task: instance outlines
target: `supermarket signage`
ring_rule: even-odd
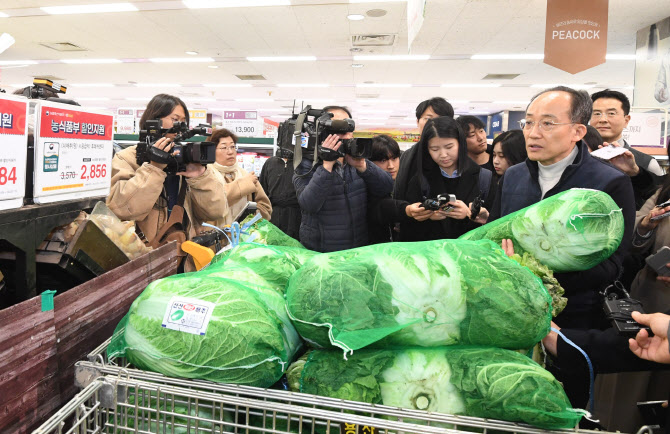
[[[116,133],[121,134],[135,134],[135,109],[131,108],[118,108],[116,112]]]
[[[28,127],[27,129],[28,106],[27,100],[16,97],[0,94],[0,210],[19,208],[23,205],[23,199],[25,191],[25,182],[26,174]]]
[[[199,125],[203,124],[207,124],[207,110],[203,109],[194,109],[189,111],[189,128],[193,128]]]
[[[655,147],[664,148],[662,137],[662,126],[665,115],[660,113],[649,113],[631,112],[629,114],[631,118],[626,128],[624,128],[622,136],[631,146],[646,147]]]
[[[248,137],[253,137],[260,136],[261,128],[259,128],[258,116],[256,111],[224,111],[223,116],[223,127],[231,131],[239,136]]]
[[[575,74],[604,63],[607,49],[608,15],[608,0],[547,0],[547,7],[544,58],[544,63],[570,73]]]
[[[112,136],[114,117],[110,114],[64,104],[41,101],[35,107],[34,189],[33,194],[35,203],[44,203],[88,197],[109,195],[111,182],[111,163],[113,151]]]
[[[172,330],[198,335],[204,336],[208,327],[215,306],[214,303],[192,298],[175,296],[170,299],[165,311],[162,323],[162,327]]]
[[[343,434],[377,434],[381,432],[381,431],[374,427],[369,426],[365,425],[362,425],[351,423],[344,422],[340,424],[340,432]]]

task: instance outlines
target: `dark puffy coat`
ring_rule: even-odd
[[[367,169],[360,174],[353,166],[336,164],[330,173],[320,164],[311,172],[312,161],[304,158],[297,169],[293,179],[302,213],[302,220],[300,230],[300,241],[306,248],[321,252],[338,251],[368,245],[367,220],[368,200],[386,196],[393,190],[393,181],[390,175],[371,162],[366,160]]]
[[[288,160],[286,163],[281,157],[272,157],[265,162],[259,178],[259,181],[270,200],[272,208],[271,222],[288,235],[299,240],[299,232],[301,220],[301,212],[292,178],[294,173],[293,160]]]
[[[573,188],[585,188],[599,190],[609,194],[618,206],[622,209],[625,225],[623,239],[618,249],[606,260],[589,270],[563,273],[556,273],[555,276],[565,289],[565,295],[569,300],[566,308],[555,320],[562,327],[582,329],[601,327],[602,313],[599,291],[610,284],[620,276],[624,257],[629,254],[635,219],[635,204],[633,190],[629,177],[610,165],[590,155],[584,142],[577,142],[578,154],[574,162],[565,169],[557,185],[546,193],[545,198]],[[489,218],[489,222],[540,201],[542,197],[541,189],[538,179],[538,163],[528,159],[524,162],[511,167],[506,171],[499,185],[499,191]]]

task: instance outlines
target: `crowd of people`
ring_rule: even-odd
[[[630,119],[630,104],[625,94],[610,90],[590,94],[564,86],[544,90],[531,99],[519,128],[501,133],[488,146],[485,125],[475,116],[454,117],[453,106],[439,96],[419,103],[415,113],[421,139],[403,153],[395,139],[385,135],[374,136],[370,159],[355,158],[348,154],[331,161],[304,158],[295,165],[289,152],[268,159],[259,177],[237,166],[237,136],[226,129],[216,130],[208,140],[217,144],[215,164],[188,164],[184,172],[169,175],[163,170],[166,165],[153,161],[138,165],[134,146],[117,153],[112,164],[112,186],[108,201],[109,208],[124,220],[134,220],[147,242],[159,243],[166,235],[164,228],[175,217],[188,239],[203,229],[203,222],[219,226],[229,225],[249,200],[257,203],[260,214],[311,250],[329,252],[385,242],[453,239],[473,229],[571,188],[587,188],[607,192],[622,210],[625,226],[622,242],[612,256],[591,269],[554,275],[566,291],[567,308],[553,321],[560,334],[552,332],[543,341],[553,360],[549,368],[562,383],[575,407],[586,407],[589,395],[588,368],[583,357],[564,341],[568,337],[584,349],[600,373],[663,368],[661,364],[670,362],[667,337],[670,315],[633,316],[653,328],[653,338],[643,332],[630,342],[613,332],[603,312],[601,290],[616,281],[623,281],[648,312],[670,312],[670,278],[658,277],[642,259],[670,242],[670,219],[650,220],[670,208],[657,206],[670,200],[670,180],[654,158],[631,147],[621,136]],[[181,99],[161,93],[152,99],[139,123],[142,129],[148,120],[161,119],[165,128],[188,119],[188,110]],[[590,152],[609,145],[625,148],[623,154],[606,161],[592,156]],[[335,151],[354,133],[328,135],[319,146]],[[659,377],[636,379],[635,383],[654,383],[667,393],[670,388],[670,374],[665,372]],[[346,106],[324,107],[337,120],[354,118]],[[167,135],[151,145],[170,153],[173,136]],[[626,401],[655,399],[645,386]],[[448,195],[456,196],[434,210],[425,201]],[[512,243],[502,242],[505,252],[513,255]],[[637,364],[638,357],[652,361]],[[625,392],[619,389],[618,401]]]

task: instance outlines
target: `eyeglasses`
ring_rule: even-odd
[[[619,113],[615,111],[603,112],[597,111],[593,111],[591,119],[613,118],[616,117]]]
[[[232,151],[234,152],[238,150],[238,145],[234,144],[236,145],[228,146],[219,146],[218,145],[217,150],[220,150],[224,152]]]
[[[531,131],[535,126],[537,124],[540,131],[544,132],[548,132],[553,130],[556,126],[565,125],[570,125],[575,124],[575,122],[565,123],[557,123],[553,121],[549,121],[547,120],[538,122],[534,121],[530,121],[523,119],[519,121],[520,128],[527,131]]]

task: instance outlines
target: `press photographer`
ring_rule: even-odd
[[[145,131],[143,144],[130,147],[116,154],[112,162],[112,177],[110,194],[107,199],[107,205],[121,220],[134,220],[138,230],[153,247],[172,239],[182,241],[195,235],[201,222],[220,219],[227,211],[227,202],[222,177],[217,171],[207,168],[200,152],[208,146],[186,146],[176,143],[176,129],[183,130],[181,123],[189,124],[188,110],[184,102],[178,98],[167,94],[159,94],[151,99],[140,121],[140,128]]]
[[[354,122],[349,111],[345,107],[329,106],[320,111],[314,111],[308,106],[297,118],[289,120],[280,127],[281,146],[293,146],[295,162],[299,162],[293,179],[302,213],[300,240],[305,247],[322,252],[338,251],[368,244],[367,221],[367,205],[369,197],[382,197],[388,195],[394,186],[390,175],[366,159],[369,154],[368,141],[353,139]],[[292,142],[284,141],[282,131],[292,127],[294,132]],[[310,121],[309,116],[316,119]]]

